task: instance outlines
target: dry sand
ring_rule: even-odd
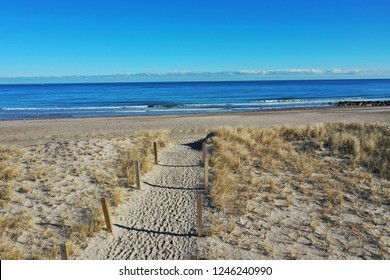
[[[176,143],[160,152],[159,164],[154,167],[152,171],[142,177],[141,189],[125,204],[119,207],[113,219],[114,229],[114,234],[108,236],[103,232],[98,236],[90,240],[88,246],[81,255],[82,259],[168,259],[189,259],[197,254],[196,239],[196,193],[203,189],[200,184],[203,170],[200,164],[201,152],[193,149],[185,143],[191,143],[185,140]]]
[[[194,133],[199,132],[203,133],[215,128],[223,126],[242,126],[261,127],[286,124],[295,125],[300,125],[330,122],[372,122],[390,123],[390,107],[381,107],[379,108],[343,108],[276,111],[240,114],[173,116],[131,117],[99,118],[69,119],[63,119],[2,121],[0,123],[0,144],[25,145],[58,141],[66,139],[74,140],[85,139],[102,136],[119,136],[144,129],[166,129],[173,132],[179,139],[182,133]]]
[[[75,231],[75,225],[83,221],[83,216],[91,210],[99,209],[98,198],[112,187],[115,161],[120,157],[116,147],[132,144],[125,136],[140,130],[169,129],[174,143],[160,152],[160,165],[155,165],[152,171],[147,174],[143,174],[141,191],[117,186],[124,203],[113,211],[114,235],[108,235],[102,230],[94,237],[88,237],[88,233],[82,233],[83,237],[73,243],[73,258],[90,259],[190,259],[193,255],[202,256],[196,235],[195,197],[202,182],[202,170],[200,166],[201,152],[185,145],[205,137],[211,129],[223,126],[243,126],[260,127],[284,124],[298,125],[325,122],[378,122],[390,125],[390,107],[377,108],[329,109],[279,111],[248,114],[231,114],[221,115],[187,116],[133,117],[7,121],[0,122],[0,145],[9,145],[23,147],[23,155],[19,164],[24,179],[13,182],[15,191],[11,200],[7,203],[0,205],[0,213],[3,218],[18,217],[21,213],[29,218],[29,224],[22,231],[7,238],[6,242],[16,242],[23,258],[58,258],[57,244],[67,240],[74,240],[68,236]],[[215,256],[242,259],[259,258],[259,254],[217,240],[208,238],[200,247],[211,249],[215,245]],[[244,229],[248,223],[243,216],[242,224]],[[311,251],[307,249],[305,258],[310,258]]]

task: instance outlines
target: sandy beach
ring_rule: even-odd
[[[0,121],[0,133],[1,159],[5,166],[13,166],[14,170],[6,169],[0,178],[1,188],[0,212],[1,216],[0,228],[3,237],[0,251],[5,258],[28,259],[59,259],[58,245],[64,242],[69,244],[72,259],[188,259],[195,258],[261,259],[274,258],[278,259],[295,258],[302,259],[335,258],[389,258],[389,251],[390,241],[388,237],[389,207],[386,203],[377,209],[370,209],[371,217],[382,216],[374,221],[378,224],[370,228],[380,231],[381,248],[370,248],[370,253],[361,253],[348,247],[349,242],[359,243],[359,240],[344,240],[341,233],[329,236],[335,239],[334,252],[329,256],[308,237],[300,237],[288,230],[298,216],[311,214],[297,206],[279,211],[277,206],[267,220],[255,222],[250,214],[228,220],[237,224],[234,236],[243,235],[253,238],[242,243],[231,241],[234,235],[212,236],[211,221],[224,220],[224,212],[216,211],[214,204],[207,199],[203,187],[202,152],[199,145],[213,129],[224,127],[262,128],[283,125],[303,125],[323,123],[378,123],[390,126],[390,107],[375,108],[343,108],[292,110],[238,114],[173,116],[30,120]],[[151,170],[142,175],[141,190],[124,183],[117,168],[118,160],[135,144],[139,130],[167,130],[172,142],[159,150],[159,164],[151,164]],[[205,227],[208,237],[197,238],[196,213],[196,196],[200,191],[205,197]],[[111,205],[114,234],[107,234],[102,217],[99,200],[103,196],[108,196]],[[264,232],[265,225],[271,222],[284,221],[282,226],[274,228],[271,235]],[[262,205],[261,197],[254,197],[247,206],[254,212]],[[290,246],[280,238],[286,234],[296,241]],[[374,185],[388,184],[387,180],[370,178]],[[276,245],[271,254],[263,248]],[[257,247],[253,244],[267,242],[267,246]],[[345,213],[346,219],[359,219],[350,215]],[[272,205],[285,202],[276,199]],[[310,221],[302,217],[306,222],[308,230]],[[320,225],[317,231],[326,231]],[[344,244],[337,247],[341,238]]]
[[[121,117],[65,119],[26,120],[0,121],[0,144],[25,145],[49,142],[66,139],[71,139],[75,140],[108,135],[112,136],[135,132],[141,130],[167,129],[172,132],[174,137],[183,133],[206,133],[212,129],[225,126],[264,127],[287,124],[294,125],[302,125],[318,123],[351,122],[390,123],[390,107],[366,108],[336,108],[314,109],[304,109],[235,114],[207,115],[191,115],[142,117]]]

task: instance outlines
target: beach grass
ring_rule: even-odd
[[[212,234],[218,236],[228,244],[257,251],[259,256],[278,259],[301,258],[342,259],[346,258],[389,259],[390,240],[382,237],[388,234],[390,195],[390,131],[388,127],[380,124],[350,123],[335,123],[304,126],[281,126],[269,128],[222,128],[214,131],[211,160],[212,174],[211,200],[220,211],[210,217]],[[246,245],[251,238],[259,241],[250,248]],[[283,246],[277,244],[279,239],[283,239]],[[234,219],[236,226],[231,226]],[[211,259],[214,253],[210,252]]]
[[[141,174],[148,172],[153,166],[153,142],[156,142],[158,147],[162,148],[166,146],[170,143],[169,136],[169,132],[166,130],[159,130],[155,131],[141,131],[136,134],[134,141],[130,147],[119,148],[121,156],[118,163],[118,176],[126,178],[128,185],[133,185],[135,182],[135,161],[139,162]]]
[[[23,150],[15,147],[8,147],[0,146],[0,180],[5,181],[9,181],[19,176],[20,172],[17,163],[18,161],[21,157],[23,153]]]
[[[50,143],[33,145],[23,148],[4,146],[0,147],[0,232],[1,236],[0,245],[0,259],[60,259],[59,244],[66,242],[71,253],[71,258],[78,258],[83,247],[89,238],[99,234],[104,234],[105,225],[100,201],[100,197],[107,197],[110,204],[111,215],[115,215],[116,207],[133,195],[134,188],[129,188],[129,183],[133,183],[133,174],[130,170],[133,159],[141,162],[141,172],[147,172],[153,165],[153,142],[158,142],[159,148],[169,144],[168,132],[164,131],[142,131],[135,134],[127,134],[115,137],[105,135],[85,140],[66,140]],[[127,184],[122,184],[123,179]]]

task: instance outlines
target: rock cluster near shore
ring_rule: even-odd
[[[335,107],[373,107],[386,106],[390,106],[390,100],[385,100],[387,101],[341,101],[337,103],[336,103]]]

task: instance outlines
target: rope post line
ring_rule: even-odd
[[[157,143],[155,142],[153,142],[154,154],[154,158],[155,164],[158,164],[158,160],[157,149]]]
[[[111,220],[108,207],[107,199],[104,196],[102,199],[101,197],[101,202],[105,219],[106,224],[107,228],[107,232],[111,233],[113,232]]]
[[[198,193],[197,198],[197,208],[198,230],[198,237],[202,237],[203,235],[203,227],[202,210],[202,197],[201,193]]]
[[[69,257],[66,243],[62,243],[64,244],[60,244],[60,249],[61,259],[64,260],[69,260]]]
[[[140,167],[138,159],[136,162],[135,160],[135,166],[136,180],[136,184],[138,189],[141,189],[140,180]]]

